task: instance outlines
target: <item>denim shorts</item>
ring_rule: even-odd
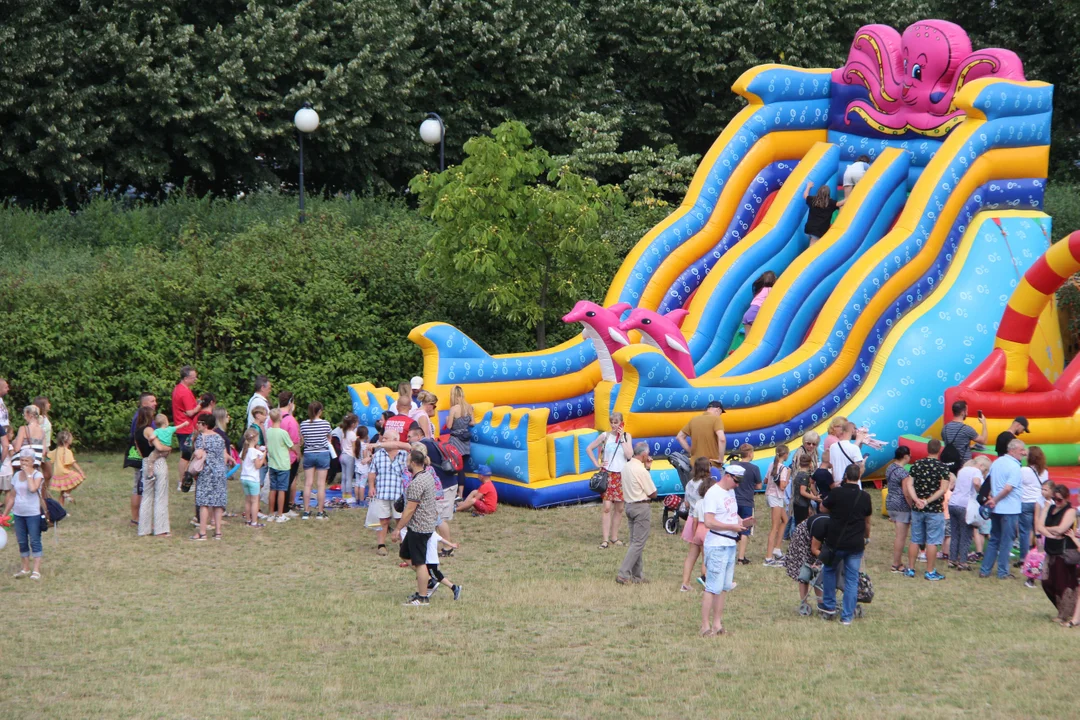
[[[714,595],[729,591],[733,588],[733,576],[737,555],[737,545],[725,545],[709,547],[704,549],[706,573],[705,591]]]
[[[911,524],[912,511],[905,511],[889,510],[888,513],[891,520],[896,523],[905,524]]]
[[[737,511],[738,515],[741,519],[745,519],[754,517],[754,505],[737,505]],[[753,536],[753,525],[749,528],[739,533],[744,536]]]
[[[270,490],[278,492],[287,492],[289,488],[290,470],[278,470],[271,467],[269,471],[270,483]]]
[[[912,511],[911,516],[910,541],[915,544],[926,544],[939,546],[943,543],[945,527],[944,514],[940,512],[934,513],[918,511]]]
[[[245,496],[256,496],[260,494],[260,489],[258,480],[241,479],[242,485]]]
[[[309,469],[328,470],[330,466],[330,455],[329,451],[307,453],[306,451],[303,455],[303,469]]]

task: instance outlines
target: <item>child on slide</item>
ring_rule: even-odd
[[[773,271],[766,271],[752,284],[753,298],[750,307],[744,315],[743,322],[743,330],[744,336],[748,335],[749,331],[757,316],[761,307],[778,278]]]
[[[828,186],[821,186],[813,198],[809,197],[815,183],[810,181],[804,190],[804,197],[809,209],[808,219],[805,225],[804,230],[809,238],[810,247],[829,230],[834,212],[846,202],[846,200],[833,201]]]

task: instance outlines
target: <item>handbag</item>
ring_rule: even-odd
[[[598,470],[589,480],[589,487],[591,491],[601,495],[606,492],[609,482],[609,471],[604,468],[609,460],[602,458],[603,460]],[[617,443],[615,447],[618,447],[618,436],[616,436]]]
[[[205,462],[205,455],[191,459],[181,482],[181,491],[185,493],[189,492],[193,484],[199,473],[203,470]]]
[[[129,449],[123,461],[123,468],[140,469],[142,468],[143,460],[137,448],[133,445]]]
[[[975,497],[969,499],[966,509],[965,518],[966,524],[971,526],[980,525],[982,524],[982,518],[980,514],[980,510],[981,506]]]
[[[60,503],[50,497],[45,497],[39,487],[38,493],[42,519],[41,532],[46,532],[48,528],[55,525],[67,516],[67,512]]]
[[[1080,550],[1073,548],[1066,548],[1062,555],[1064,561],[1067,565],[1074,566],[1080,565]]]

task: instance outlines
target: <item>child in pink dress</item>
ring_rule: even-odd
[[[748,335],[751,327],[777,278],[776,274],[771,271],[766,271],[753,283],[752,288],[754,296],[749,309],[744,313],[743,324],[744,335]]]

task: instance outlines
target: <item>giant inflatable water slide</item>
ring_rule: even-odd
[[[823,433],[831,417],[841,413],[891,442],[904,433],[926,434],[941,419],[945,389],[960,383],[992,352],[1009,299],[1022,277],[1050,246],[1050,219],[1042,210],[1050,137],[1053,86],[1025,79],[1020,58],[1008,49],[975,50],[959,25],[931,19],[899,31],[874,24],[859,29],[844,66],[834,70],[765,65],[744,72],[732,89],[747,102],[704,156],[681,205],[641,240],[623,262],[602,303],[581,302],[563,319],[581,325],[581,334],[556,348],[532,353],[493,356],[456,328],[439,322],[418,326],[409,336],[423,351],[423,378],[445,412],[452,387],[460,385],[482,419],[473,430],[471,463],[492,466],[501,501],[537,507],[595,499],[586,484],[594,469],[584,449],[618,410],[634,438],[647,440],[657,457],[674,448],[677,431],[712,400],[722,401],[729,448],[748,442],[759,448],[758,462],[768,463],[776,444],[793,442],[810,428]],[[805,232],[807,183],[830,187],[838,198],[845,168],[863,154],[871,164],[826,233],[811,247]],[[350,386],[354,409],[369,426],[394,398],[390,390],[362,383]],[[730,351],[752,298],[752,282],[767,269],[779,276],[742,345]],[[659,459],[651,470],[661,494],[682,491],[672,466]],[[1060,339],[1051,302],[1030,324],[1038,338]],[[1061,373],[1061,353],[1041,350],[1028,356],[1047,378]],[[888,447],[870,454],[870,470],[892,457]],[[1074,396],[1073,381],[1059,393]]]

